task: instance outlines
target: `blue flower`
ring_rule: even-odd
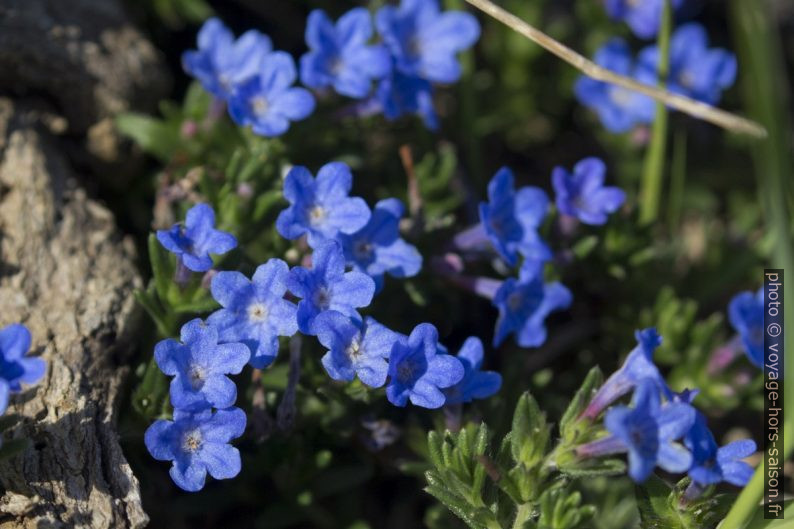
[[[207,322],[218,330],[220,342],[241,342],[248,346],[251,353],[250,363],[254,368],[263,369],[272,363],[277,356],[279,347],[278,336],[291,336],[297,332],[297,305],[284,299],[287,289],[286,282],[289,271],[287,263],[274,258],[258,267],[250,281],[241,273],[232,271],[221,271],[212,279],[211,290],[213,297],[224,307],[208,317]]]
[[[688,96],[694,99],[713,105],[719,102],[722,92],[734,83],[738,68],[735,55],[723,49],[717,48],[708,49],[708,37],[702,25],[695,23],[688,23],[678,28],[672,36],[671,42],[668,87],[670,91]],[[657,71],[659,54],[657,46],[650,46],[640,51],[639,62],[648,77]]]
[[[376,24],[379,32],[395,60],[395,68],[405,75],[423,78],[431,82],[448,83],[456,82],[461,76],[462,70],[455,55],[471,46],[479,39],[480,28],[476,18],[465,12],[452,11],[441,13],[437,0],[402,0],[399,7],[386,6],[380,9],[376,16]]]
[[[753,473],[752,467],[741,460],[756,452],[756,444],[751,440],[739,440],[718,448],[717,444],[712,433],[707,426],[705,416],[697,411],[694,424],[684,439],[685,446],[692,452],[693,462],[688,474],[697,485],[705,486],[715,484],[725,481],[734,485],[742,487],[746,485]]]
[[[445,390],[446,404],[454,404],[470,402],[475,399],[484,399],[492,396],[500,390],[503,379],[499,373],[491,371],[480,371],[483,360],[483,345],[480,339],[476,337],[469,337],[464,343],[457,356],[464,368],[464,375],[461,381],[454,386]]]
[[[764,292],[763,287],[755,293],[748,291],[742,292],[733,297],[728,307],[729,322],[740,336],[748,358],[753,364],[760,368],[764,366]]]
[[[686,472],[692,463],[692,454],[681,445],[673,442],[686,434],[695,422],[695,409],[687,404],[679,402],[670,402],[662,405],[658,386],[655,380],[647,379],[640,382],[634,394],[633,407],[617,406],[608,410],[604,422],[606,428],[612,435],[578,447],[577,452],[580,456],[591,457],[628,452],[629,466],[629,474],[635,482],[644,482],[657,465],[669,472]]]
[[[190,270],[196,272],[204,272],[210,269],[213,264],[209,254],[224,254],[237,246],[237,241],[235,237],[228,233],[215,229],[215,215],[213,210],[208,204],[197,204],[187,212],[185,224],[175,224],[170,230],[158,230],[156,235],[162,246],[176,255],[180,263]]]
[[[365,201],[361,198],[348,196],[352,187],[352,175],[349,167],[343,163],[335,162],[322,166],[315,180],[306,167],[294,167],[286,176],[283,192],[290,206],[279,214],[276,223],[276,228],[280,235],[288,239],[295,239],[308,233],[308,243],[313,249],[326,240],[333,239],[340,233],[352,234],[363,228],[371,219],[371,212]]]
[[[685,403],[668,403],[662,406],[660,400],[659,388],[654,380],[645,380],[637,386],[633,401],[634,408],[619,406],[608,410],[604,421],[606,429],[627,447],[629,455],[629,474],[635,482],[644,482],[657,465],[669,472],[684,472],[691,466],[692,456],[682,445],[672,442],[683,436],[693,425],[695,418],[695,409]]]
[[[288,289],[296,296],[302,298],[298,305],[297,318],[300,331],[305,334],[316,335],[314,327],[316,317],[324,311],[333,310],[356,320],[361,320],[355,308],[365,307],[371,303],[375,290],[375,283],[368,275],[355,271],[345,273],[345,262],[341,247],[337,241],[326,241],[315,249],[312,255],[312,268],[295,267],[291,270],[287,280]]]
[[[288,130],[291,122],[301,120],[307,117],[314,111],[315,101],[310,92],[303,88],[292,86],[297,77],[294,61],[288,53],[278,51],[268,54],[263,58],[255,75],[237,86],[228,102],[230,115],[235,122],[242,126],[251,126],[254,133],[269,137],[280,136]]]
[[[635,336],[638,344],[629,354],[620,369],[611,375],[595,395],[582,415],[593,420],[608,406],[637,386],[642,380],[651,379],[672,398],[673,394],[667,388],[663,378],[653,362],[653,354],[662,342],[662,338],[654,328],[648,328],[641,331],[636,331]],[[690,393],[687,393],[678,400],[682,402],[689,398]]]
[[[4,413],[8,407],[10,393],[21,391],[21,383],[34,384],[42,378],[46,371],[46,363],[43,359],[25,356],[31,345],[31,335],[28,329],[20,324],[11,324],[0,330],[0,414]]]
[[[541,188],[526,186],[514,192],[514,177],[512,171],[506,167],[499,170],[490,181],[488,187],[489,202],[481,203],[479,209],[480,221],[495,250],[509,265],[514,266],[517,262],[519,253],[527,258],[535,260],[547,260],[551,258],[551,250],[541,238],[537,231],[544,219],[549,207],[549,199]]]
[[[395,342],[403,337],[368,317],[362,322],[357,322],[338,312],[330,310],[319,314],[315,320],[314,326],[318,339],[328,350],[321,361],[330,377],[335,380],[351,382],[357,374],[362,382],[371,387],[380,387],[385,383],[388,371],[388,360]]]
[[[414,246],[409,244],[400,238],[399,223],[404,211],[402,203],[397,199],[380,200],[375,206],[368,224],[355,233],[349,235],[340,233],[337,238],[342,246],[348,265],[371,276],[378,282],[385,272],[399,278],[415,276],[422,267],[422,257]]]
[[[319,89],[331,86],[340,94],[355,98],[364,98],[370,93],[372,80],[384,78],[391,69],[391,58],[383,45],[366,45],[373,35],[371,16],[366,8],[354,8],[341,17],[335,26],[324,11],[318,9],[311,12],[308,19],[306,33],[306,41],[310,49],[300,60],[301,79],[303,84],[311,88]]]
[[[612,19],[625,21],[629,26],[637,37],[645,39],[650,39],[656,36],[659,30],[664,0],[606,0],[606,10]],[[671,5],[673,9],[679,8],[683,0],[672,0]]]
[[[183,490],[194,492],[203,488],[207,473],[216,479],[227,479],[235,477],[241,470],[240,452],[229,444],[231,440],[240,437],[245,429],[247,415],[239,408],[217,410],[214,414],[209,408],[196,411],[174,410],[173,421],[165,420],[157,420],[147,429],[144,439],[146,447],[155,459],[163,461],[174,461],[169,473],[174,481]]]
[[[376,91],[374,104],[384,115],[388,120],[393,121],[407,114],[414,114],[421,117],[426,127],[433,132],[439,129],[439,122],[433,102],[434,92],[433,86],[427,81],[418,77],[408,76],[395,71],[392,75],[387,77],[380,82]]]
[[[233,33],[217,18],[209,18],[198,32],[198,50],[190,50],[183,53],[182,60],[184,70],[200,81],[205,90],[224,100],[230,97],[235,86],[255,76],[263,57],[272,51],[272,43],[266,35],[254,30],[248,31],[235,41]]]
[[[596,80],[582,75],[577,81],[574,89],[576,97],[581,103],[597,113],[604,127],[611,132],[620,133],[630,131],[636,124],[647,124],[653,121],[655,113],[655,103],[650,97],[615,85]],[[596,52],[594,60],[597,64],[618,74],[636,77],[639,81],[655,85],[656,73],[645,68],[635,68],[630,48],[626,42],[618,38],[609,41]]]
[[[218,408],[226,408],[234,404],[237,396],[237,387],[225,374],[239,374],[249,360],[251,353],[243,343],[218,344],[218,329],[197,318],[187,323],[181,328],[180,341],[166,338],[155,346],[155,359],[162,372],[169,376],[173,376],[170,386],[170,397],[172,405],[176,408],[195,409],[212,406]]]
[[[545,319],[551,312],[568,308],[572,301],[572,295],[566,287],[558,282],[544,284],[542,276],[538,275],[530,279],[507,278],[497,291],[492,302],[499,312],[493,343],[496,348],[512,333],[516,333],[516,342],[523,347],[538,347],[545,342],[547,334],[545,326]]]
[[[602,160],[593,156],[582,160],[575,165],[572,174],[562,167],[555,167],[552,173],[552,181],[556,196],[556,204],[561,213],[577,218],[584,223],[594,225],[603,225],[607,220],[609,214],[617,210],[625,200],[626,196],[624,191],[616,187],[604,187],[604,182],[606,170],[606,166]]]
[[[461,361],[451,355],[440,353],[439,349],[437,329],[431,324],[425,323],[415,327],[408,338],[396,341],[391,354],[388,373],[390,378],[386,390],[388,400],[396,406],[404,407],[409,399],[414,405],[434,409],[444,405],[446,398],[441,389],[452,387],[463,379],[465,371]]]

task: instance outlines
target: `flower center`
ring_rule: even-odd
[[[622,87],[612,86],[609,92],[609,97],[611,101],[620,107],[626,107],[630,105],[634,96],[633,92]]]
[[[692,89],[695,83],[695,79],[691,72],[687,71],[683,71],[679,76],[679,83],[685,88]]]
[[[316,225],[322,223],[325,218],[326,218],[327,214],[326,210],[322,206],[317,205],[310,210],[309,215],[310,221],[312,225]]]
[[[336,56],[330,61],[328,66],[329,70],[332,75],[337,76],[342,73],[344,65],[343,61],[340,57]]]
[[[191,365],[188,371],[188,376],[189,382],[191,386],[194,390],[199,390],[203,386],[205,379],[205,373],[204,369],[200,366],[196,365]]]
[[[270,106],[266,98],[260,96],[253,99],[251,104],[254,114],[261,115],[266,114]]]
[[[182,446],[183,450],[189,453],[195,453],[201,448],[202,442],[202,438],[201,433],[198,429],[194,429],[185,433],[182,440]]]
[[[325,287],[318,288],[313,297],[314,304],[319,308],[323,310],[327,310],[330,305],[330,295],[328,291]]]
[[[408,50],[409,54],[415,57],[421,56],[423,48],[421,40],[418,36],[413,36],[410,40],[408,44]]]
[[[247,311],[249,320],[256,322],[260,322],[266,319],[268,314],[267,308],[263,304],[259,303],[254,303],[249,306]]]
[[[522,307],[524,300],[523,295],[519,292],[514,292],[508,297],[507,304],[509,308],[513,311],[518,311]]]
[[[412,365],[408,362],[404,362],[398,366],[397,371],[398,378],[401,382],[406,383],[413,379],[414,374],[414,370]]]
[[[364,240],[360,240],[355,243],[354,248],[354,253],[358,259],[366,259],[370,257],[373,251],[373,247],[368,241]]]
[[[351,342],[346,351],[347,356],[354,362],[361,356],[363,352],[361,349],[360,337],[356,336]]]

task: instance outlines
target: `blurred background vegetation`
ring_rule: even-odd
[[[99,190],[117,213],[121,226],[138,237],[142,270],[148,270],[147,234],[171,219],[154,205],[166,184],[182,181],[197,182],[195,192],[217,204],[221,226],[238,234],[245,250],[229,256],[223,267],[250,271],[252,264],[283,255],[288,246],[276,236],[271,224],[282,204],[271,192],[285,160],[315,169],[330,160],[344,160],[354,168],[354,191],[371,202],[391,195],[407,200],[407,175],[398,153],[403,144],[411,147],[429,228],[412,239],[426,258],[422,274],[408,282],[390,281],[367,313],[403,333],[424,320],[437,325],[443,341],[454,353],[468,335],[479,335],[486,344],[486,368],[501,371],[506,381],[499,395],[466,409],[466,419],[486,418],[492,430],[505,433],[518,395],[529,388],[554,422],[593,364],[610,373],[634,345],[634,329],[655,325],[665,340],[656,358],[673,389],[700,388],[699,403],[719,441],[748,436],[760,441],[761,375],[742,355],[726,366],[716,366],[714,358],[733,339],[725,308],[736,292],[760,287],[763,268],[790,262],[792,236],[791,149],[788,75],[794,66],[794,9],[788,1],[687,1],[677,19],[696,19],[707,27],[712,44],[738,53],[739,81],[724,96],[721,107],[760,119],[772,132],[771,140],[762,143],[733,135],[680,114],[672,114],[660,219],[647,227],[638,223],[638,191],[649,130],[614,136],[603,129],[594,115],[576,102],[571,89],[578,73],[535,45],[482,15],[482,41],[463,58],[467,73],[459,84],[441,89],[436,97],[443,128],[435,135],[411,117],[390,124],[381,117],[362,119],[339,115],[348,101],[332,97],[322,102],[313,118],[297,124],[278,142],[258,141],[223,120],[189,138],[184,135],[184,122],[203,122],[210,99],[193,87],[179,65],[182,51],[193,47],[200,22],[215,13],[238,34],[253,27],[270,35],[276,47],[298,56],[306,50],[302,35],[309,10],[322,7],[335,17],[354,6],[379,7],[384,1],[306,0],[253,1],[149,0],[128,3],[131,11],[168,60],[176,82],[157,122],[127,115],[119,123],[152,157],[140,176]],[[342,388],[331,383],[318,364],[320,349],[306,348],[298,393],[299,413],[293,428],[261,440],[253,423],[242,443],[243,471],[235,480],[211,483],[198,494],[181,493],[169,480],[166,465],[151,460],[142,444],[143,429],[163,409],[147,398],[153,383],[145,370],[159,335],[154,327],[141,344],[136,378],[130,385],[130,404],[122,417],[123,444],[139,479],[153,527],[220,527],[386,529],[462,527],[461,523],[422,491],[426,430],[445,426],[441,412],[390,407],[383,397],[354,385]],[[575,293],[572,309],[549,318],[549,341],[537,350],[520,349],[510,341],[496,352],[490,345],[496,313],[489,303],[456,288],[432,272],[430,262],[455,232],[475,222],[487,182],[500,166],[509,165],[520,183],[550,189],[550,172],[555,165],[570,167],[585,156],[602,156],[610,168],[607,180],[628,190],[628,204],[603,227],[585,227],[567,237],[548,225],[545,234],[560,255],[552,273]],[[639,49],[646,44],[633,38],[625,25],[610,21],[598,0],[502,0],[499,4],[588,56],[611,36],[623,35]],[[636,527],[638,516],[629,478],[589,480],[582,485],[586,500],[604,507],[593,522],[594,528]],[[274,408],[287,382],[286,346],[277,364],[239,394],[243,409],[264,391],[265,407]],[[397,442],[377,451],[373,446],[372,430],[388,426],[400,434]],[[497,277],[488,262],[467,271]],[[242,183],[253,186],[253,199],[237,192]],[[466,9],[464,0],[445,0],[446,7]],[[761,38],[757,32],[764,20],[772,24]]]

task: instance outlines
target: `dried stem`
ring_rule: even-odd
[[[670,107],[733,132],[748,134],[757,138],[767,138],[767,130],[760,124],[681,95],[672,93],[660,88],[639,82],[601,67],[502,8],[496,5],[490,0],[465,0],[470,4],[562,59],[593,79],[614,84],[644,94],[665,104]]]

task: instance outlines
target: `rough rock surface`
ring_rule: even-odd
[[[18,111],[10,100],[0,100],[0,324],[22,321],[33,332],[33,354],[40,354],[48,362],[48,371],[41,383],[16,396],[7,413],[19,413],[24,419],[12,434],[33,440],[28,450],[19,457],[0,463],[0,483],[6,491],[0,499],[0,527],[114,527],[142,527],[148,521],[141,505],[137,481],[122,454],[115,428],[115,407],[126,368],[120,367],[129,353],[136,314],[131,291],[140,285],[130,244],[117,233],[112,214],[77,187],[68,164],[48,135],[39,131],[35,112]]]
[[[116,428],[116,412],[136,328],[141,322],[131,292],[141,284],[135,265],[133,245],[118,233],[112,213],[85,193],[79,184],[98,177],[118,181],[119,172],[98,170],[130,165],[111,121],[116,113],[127,110],[151,111],[167,89],[170,78],[156,49],[129,23],[120,0],[0,0],[0,141],[0,326],[22,321],[33,334],[32,354],[40,355],[48,362],[48,371],[41,383],[14,396],[8,412],[21,415],[21,421],[5,435],[31,439],[30,447],[18,457],[0,462],[0,528],[141,528],[149,521],[141,505],[139,485],[121,451]],[[71,164],[77,162],[83,167],[77,171]]]
[[[55,112],[66,120],[65,127],[69,134],[81,137],[87,150],[95,160],[111,164],[117,160],[120,140],[112,125],[112,116],[124,110],[153,108],[167,90],[170,83],[170,77],[157,50],[130,23],[119,0],[0,0],[0,87],[5,93],[24,98],[37,97],[51,104]]]

